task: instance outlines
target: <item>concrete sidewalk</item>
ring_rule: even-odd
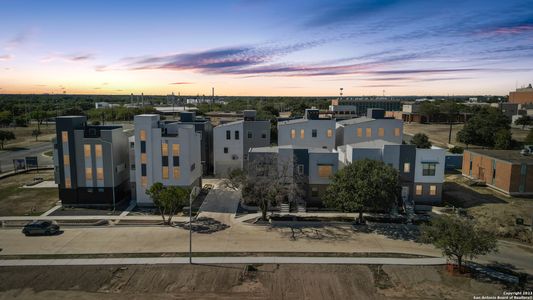
[[[378,258],[356,257],[193,257],[193,263],[198,264],[369,264],[392,265],[441,265],[446,264],[446,258]],[[74,266],[91,265],[146,265],[169,264],[189,264],[189,257],[145,257],[143,258],[100,258],[78,259],[24,259],[0,260],[0,267],[13,266],[66,266],[70,265]]]

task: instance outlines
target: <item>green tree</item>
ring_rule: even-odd
[[[461,269],[464,257],[472,259],[480,255],[484,255],[496,250],[497,245],[495,235],[492,233],[481,229],[471,220],[455,216],[440,216],[432,221],[430,225],[423,225],[422,230],[422,236],[424,240],[433,244],[436,248],[441,249],[444,255],[451,259],[456,259],[460,270]]]
[[[416,145],[417,148],[427,149],[431,148],[432,145],[427,135],[422,133],[418,133],[414,135],[410,143]]]
[[[14,140],[15,138],[15,137],[14,133],[10,131],[0,130],[0,149],[4,149],[5,142],[10,140]]]
[[[34,129],[32,132],[32,136],[36,137],[35,138],[35,141],[37,141],[39,136],[41,135],[41,131],[38,129]]]
[[[497,109],[483,107],[476,112],[458,133],[457,140],[466,144],[467,146],[471,144],[488,147],[494,147],[495,143],[495,136],[501,129],[510,130],[510,120]]]
[[[146,190],[146,194],[150,197],[158,209],[163,220],[164,224],[171,225],[172,218],[177,212],[185,206],[190,195],[190,191],[191,190],[176,186],[171,186],[165,187],[161,182],[155,182],[150,188]]]
[[[512,145],[512,135],[510,131],[511,130],[504,129],[500,129],[499,131],[495,133],[494,142],[494,148],[497,149],[502,150],[506,150],[511,149]]]
[[[344,212],[355,212],[359,213],[358,221],[363,222],[363,212],[370,210],[387,210],[392,208],[396,204],[401,188],[399,182],[398,172],[393,168],[380,161],[370,160],[366,159],[351,163],[342,169],[334,175],[325,195],[325,204],[329,207],[338,209]]]
[[[520,126],[521,124],[523,131],[525,128],[525,126],[529,126],[529,125],[533,124],[533,120],[529,116],[525,115],[523,116],[522,116],[515,121],[515,124]]]
[[[448,101],[441,103],[439,107],[441,113],[442,113],[446,114],[448,123],[449,125],[449,134],[448,143],[452,143],[451,142],[452,129],[454,120],[459,112],[459,105],[455,102],[451,101]]]
[[[431,102],[423,102],[420,106],[419,110],[420,114],[426,116],[428,124],[429,123],[431,123],[432,118],[437,114],[439,113],[439,107],[435,104]]]

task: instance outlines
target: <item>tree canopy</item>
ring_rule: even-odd
[[[416,145],[417,148],[427,149],[431,148],[432,145],[427,135],[422,133],[418,133],[414,135],[410,143]]]
[[[181,187],[175,186],[169,186],[165,187],[162,183],[156,181],[150,188],[146,190],[146,194],[151,198],[154,203],[158,208],[164,223],[171,226],[171,221],[173,216],[177,213],[179,209],[183,208],[186,204],[191,192],[187,189]]]
[[[4,149],[4,145],[6,141],[13,140],[15,139],[15,137],[14,133],[10,131],[0,130],[0,149]]]
[[[457,133],[457,140],[467,145],[475,145],[489,147],[494,147],[496,143],[496,135],[504,136],[503,131],[510,131],[510,120],[497,109],[493,108],[482,108],[471,117],[461,130]],[[499,147],[503,144],[500,140]]]

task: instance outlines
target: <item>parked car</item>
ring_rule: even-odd
[[[59,233],[60,229],[59,225],[54,221],[40,220],[36,221],[35,221],[28,223],[22,230],[22,234],[23,232],[26,236],[33,235],[53,235]]]

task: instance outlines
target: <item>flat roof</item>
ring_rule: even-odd
[[[468,149],[467,151],[474,154],[482,155],[509,162],[516,164],[526,163],[527,164],[533,164],[533,155],[527,156],[520,154],[520,150],[498,150],[482,149],[478,149],[472,150]]]
[[[367,141],[355,143],[347,144],[355,148],[369,148],[371,149],[382,148],[386,145],[401,145],[400,143],[396,143],[380,139],[376,139],[376,140]]]

